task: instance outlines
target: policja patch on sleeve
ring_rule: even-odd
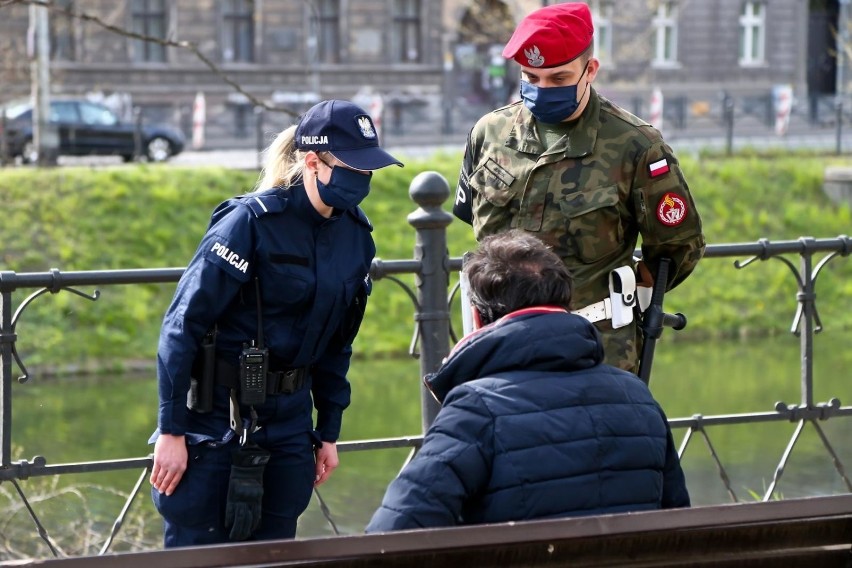
[[[219,206],[214,213],[209,227],[199,246],[198,251],[206,262],[216,266],[240,282],[247,282],[254,273],[254,243],[252,227],[254,219],[258,213],[254,209],[243,207],[246,200],[238,199],[231,199]],[[274,202],[266,202],[266,208],[273,206]],[[258,210],[263,211],[257,202],[250,200],[258,205]]]
[[[207,242],[208,248],[204,255],[206,260],[218,266],[241,281],[247,281],[249,273],[249,262],[242,253],[232,249],[228,241],[214,236],[212,239]]]

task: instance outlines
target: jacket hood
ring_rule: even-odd
[[[569,372],[593,367],[603,362],[603,347],[598,332],[594,326],[581,316],[571,314],[560,308],[549,306],[542,306],[516,311],[464,337],[455,347],[438,371],[425,377],[424,382],[441,404],[451,389],[466,382],[507,372],[539,371],[550,372]]]

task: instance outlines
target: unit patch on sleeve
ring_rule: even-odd
[[[686,218],[687,212],[687,206],[683,199],[678,195],[669,191],[661,199],[656,208],[658,221],[667,226],[677,226]]]
[[[666,173],[670,170],[668,162],[666,158],[663,158],[649,165],[649,175],[653,178],[662,175]]]

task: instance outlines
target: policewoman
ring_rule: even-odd
[[[175,296],[164,317],[158,348],[159,411],[151,479],[153,500],[165,523],[165,547],[252,540],[294,538],[299,515],[306,509],[314,486],[324,483],[339,462],[336,447],[343,411],[350,403],[350,386],[346,378],[352,349],[371,286],[369,271],[375,251],[371,224],[358,205],[370,193],[371,171],[400,162],[379,147],[376,130],[367,112],[348,101],[327,100],[309,109],[297,124],[281,132],[268,149],[258,191],[227,200],[215,209],[204,237],[177,286]]]
[[[601,66],[593,53],[593,23],[588,4],[568,1],[531,11],[519,24],[503,51],[503,56],[521,65],[520,100],[481,117],[468,136],[453,213],[472,226],[477,239],[516,228],[531,232],[553,248],[571,272],[576,285],[574,299],[576,311],[594,323],[603,336],[607,364],[637,372],[640,337],[633,315],[638,283],[650,285],[661,258],[671,259],[667,282],[659,284],[670,290],[691,275],[705,249],[701,220],[675,155],[656,128],[599,95],[592,85]],[[633,253],[641,234],[643,263],[634,264]]]

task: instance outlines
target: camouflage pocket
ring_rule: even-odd
[[[480,195],[493,205],[500,207],[505,207],[515,195],[516,191],[512,186],[516,179],[513,175],[502,167],[494,160],[490,158],[470,176],[469,185]]]
[[[596,262],[620,250],[623,244],[624,232],[618,207],[619,203],[618,185],[614,185],[590,190],[585,190],[567,195],[559,201],[559,208],[568,221],[568,238],[577,258],[586,263]]]

